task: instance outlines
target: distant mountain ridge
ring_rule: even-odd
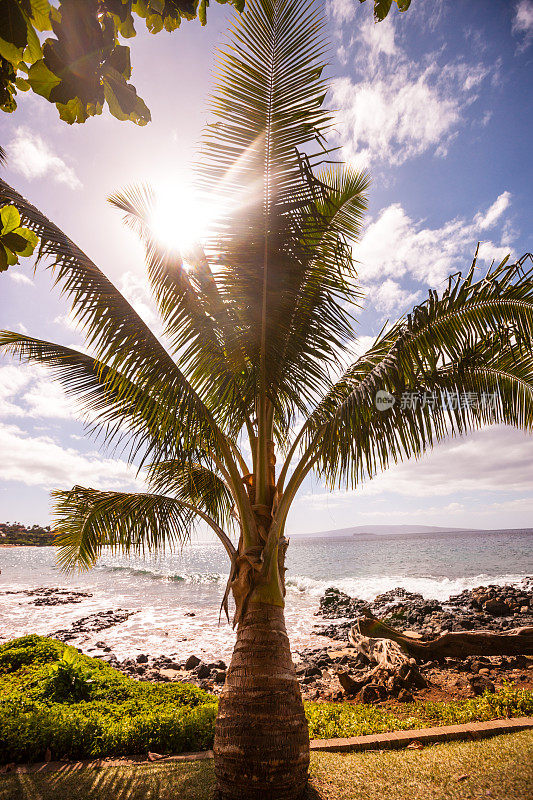
[[[342,538],[350,537],[404,535],[420,535],[448,533],[452,534],[471,533],[507,533],[526,532],[533,533],[533,528],[480,529],[472,528],[462,528],[406,524],[404,525],[361,525],[345,528],[303,534],[299,536]]]

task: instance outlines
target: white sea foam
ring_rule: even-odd
[[[377,595],[398,587],[422,594],[424,598],[444,601],[466,589],[472,589],[478,586],[490,584],[498,585],[517,584],[523,580],[523,575],[511,574],[504,574],[496,577],[487,575],[482,573],[475,576],[461,577],[453,579],[432,576],[410,577],[399,575],[378,575],[374,576],[324,580],[318,580],[305,576],[293,576],[287,578],[287,588],[295,592],[318,598],[322,596],[327,588],[334,587],[353,597],[357,597],[366,601],[372,601]]]
[[[222,581],[226,581],[228,576],[221,573],[212,572],[202,573],[199,572],[191,573],[178,574],[169,569],[148,566],[141,568],[137,568],[121,565],[99,564],[96,569],[112,573],[119,573],[133,577],[145,577],[153,580],[171,582],[181,582],[193,584],[215,584]]]

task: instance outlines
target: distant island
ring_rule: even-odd
[[[437,535],[455,535],[459,536],[467,534],[478,535],[493,533],[529,533],[533,533],[533,528],[489,529],[461,528],[420,525],[399,524],[397,525],[362,525],[346,528],[295,535],[304,538],[349,538],[353,537],[362,538],[369,537],[373,538],[377,537],[404,536],[411,537]]]
[[[43,527],[36,524],[30,527],[27,527],[20,523],[16,522],[14,523],[0,523],[0,545],[23,546],[50,546],[54,544],[54,535],[49,526]]]

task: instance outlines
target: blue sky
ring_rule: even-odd
[[[479,240],[483,264],[533,250],[532,219],[533,168],[530,151],[533,114],[533,0],[457,0],[453,3],[415,0],[406,15],[393,12],[383,24],[373,25],[369,1],[361,6],[357,0],[326,1],[331,48],[329,105],[338,111],[335,138],[346,159],[370,170],[372,177],[369,211],[361,240],[353,249],[368,299],[360,313],[354,352],[363,350],[387,319],[395,319],[433,288],[441,288],[448,274],[467,267]],[[149,323],[157,324],[145,281],[141,247],[105,200],[107,194],[133,182],[148,181],[163,192],[173,189],[186,198],[195,146],[206,117],[205,102],[210,86],[214,48],[226,30],[229,9],[212,5],[207,29],[192,22],[173,34],[140,34],[132,42],[133,82],[152,110],[153,123],[141,129],[105,114],[73,128],[59,121],[55,109],[39,98],[21,94],[18,112],[0,118],[0,141],[10,156],[4,177],[69,234],[113,280]],[[397,466],[355,491],[329,491],[310,479],[303,487],[290,518],[289,531],[300,533],[365,524],[407,523],[495,528],[531,526],[533,507],[533,438],[511,429],[495,428],[443,444],[419,461]],[[49,489],[80,484],[100,488],[131,489],[142,485],[118,454],[100,452],[96,441],[86,438],[79,412],[40,368],[17,365],[6,358],[0,361],[0,521],[49,522]],[[68,308],[42,267],[35,276],[29,264],[0,275],[0,326],[73,346],[83,341],[69,319]]]

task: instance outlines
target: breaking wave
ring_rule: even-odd
[[[96,568],[105,572],[126,574],[125,575],[144,577],[156,581],[196,584],[215,584],[227,580],[227,575],[219,573],[192,573],[178,574],[162,569],[146,567],[139,568],[117,565],[99,564]]]
[[[305,576],[287,576],[286,584],[288,590],[318,598],[322,596],[327,588],[334,587],[351,596],[370,602],[379,594],[400,587],[412,592],[420,593],[425,599],[436,599],[440,601],[445,601],[451,596],[461,593],[465,589],[472,589],[478,586],[490,584],[498,585],[511,584],[518,584],[524,579],[524,575],[506,574],[495,576],[482,573],[474,576],[462,577],[451,579],[444,577],[425,576],[419,577],[407,577],[403,575],[385,575],[323,580],[318,580]]]

